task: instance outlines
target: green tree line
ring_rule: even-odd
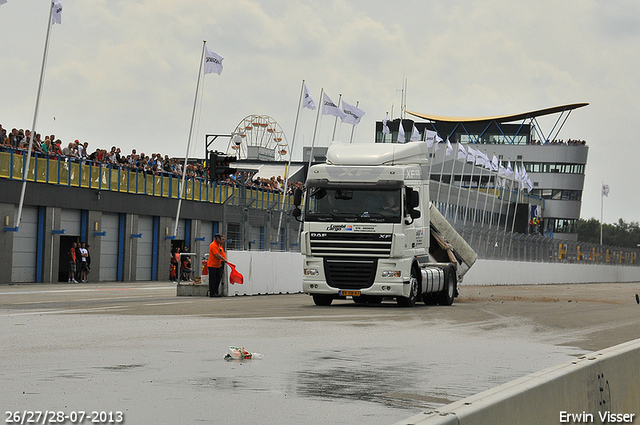
[[[616,224],[603,224],[602,229],[602,244],[631,248],[637,248],[637,245],[640,244],[640,226],[638,222],[625,222],[621,217]],[[590,218],[589,220],[579,219],[577,225],[578,240],[584,242],[600,243],[600,221],[594,218]]]

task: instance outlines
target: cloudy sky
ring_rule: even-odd
[[[358,103],[366,113],[355,131],[354,143],[372,143],[376,121],[388,113],[399,116],[403,81],[407,80],[407,110],[446,116],[488,116],[528,111],[569,103],[588,102],[590,106],[573,111],[558,138],[586,139],[590,149],[583,197],[582,218],[600,218],[601,182],[612,188],[604,203],[604,222],[639,221],[640,201],[637,185],[640,148],[632,130],[640,109],[640,2],[628,0],[540,0],[535,2],[516,0],[412,0],[393,2],[374,0],[125,0],[63,1],[62,25],[53,26],[36,130],[65,140],[89,141],[90,149],[120,146],[122,150],[185,156],[203,41],[224,58],[222,75],[208,74],[204,78],[190,155],[203,157],[205,133],[230,134],[248,114],[268,115],[278,122],[291,145],[302,80],[306,82],[317,105],[322,87],[336,103],[340,93],[349,104]],[[0,122],[5,127],[31,128],[49,13],[49,0],[9,0],[0,7]],[[300,115],[293,156],[300,160],[303,146],[312,143],[316,113],[305,108]],[[323,117],[315,145],[328,146],[333,130],[333,117]],[[338,126],[338,139],[349,140],[351,125]],[[549,132],[557,117],[539,122]],[[225,151],[228,143],[221,139],[215,147]]]

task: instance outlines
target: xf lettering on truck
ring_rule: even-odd
[[[415,169],[405,169],[404,178],[406,180],[414,180],[419,179],[421,178],[421,174],[419,170]]]

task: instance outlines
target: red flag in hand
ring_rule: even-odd
[[[227,264],[231,269],[231,271],[229,277],[229,282],[232,284],[243,284],[244,279],[242,274],[236,270],[236,266],[234,264],[227,262]]]

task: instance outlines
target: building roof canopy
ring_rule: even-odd
[[[589,103],[576,103],[572,104],[563,105],[537,110],[515,114],[497,116],[483,117],[447,117],[431,115],[408,111],[406,112],[417,117],[432,121],[443,122],[461,123],[466,122],[484,122],[495,121],[499,123],[504,123],[523,120],[529,118],[533,118],[568,111],[582,107],[587,106]]]

